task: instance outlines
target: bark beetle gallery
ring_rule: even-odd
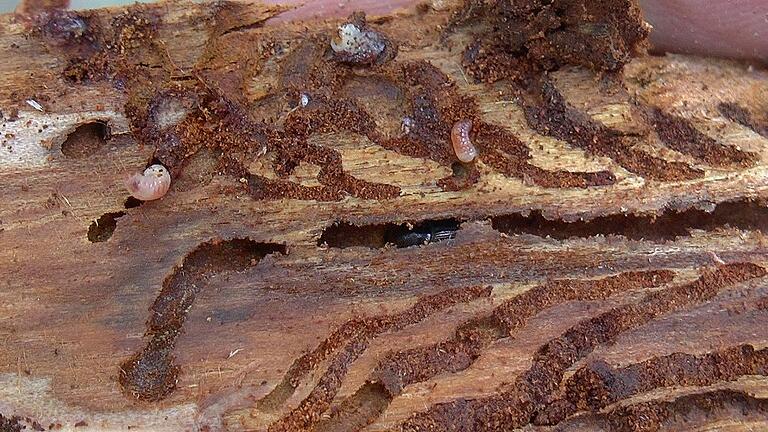
[[[11,192],[0,212],[0,249],[20,277],[4,271],[0,331],[7,349],[0,353],[0,430],[51,429],[99,425],[105,429],[323,431],[390,430],[412,431],[603,430],[624,431],[766,426],[767,313],[767,217],[768,72],[725,60],[646,54],[649,28],[634,0],[476,1],[423,3],[399,14],[375,17],[356,12],[343,19],[281,22],[285,8],[240,2],[145,4],[105,10],[73,11],[56,7],[28,8],[7,18],[0,39],[11,61],[1,66],[0,107],[3,113],[0,177]]]

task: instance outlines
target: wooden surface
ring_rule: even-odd
[[[131,19],[150,17],[152,37],[121,40],[137,43],[108,52],[107,76],[72,83],[63,77],[75,48],[8,14],[0,19],[0,109],[4,116],[0,140],[0,410],[10,431],[14,424],[66,430],[404,430],[478,430],[479,426],[501,430],[760,430],[768,428],[768,290],[766,232],[768,225],[768,137],[768,71],[715,59],[676,56],[636,58],[625,68],[626,91],[584,69],[566,68],[552,74],[550,80],[585,123],[611,128],[625,146],[679,165],[673,168],[701,174],[667,182],[634,173],[616,161],[530,127],[525,104],[509,83],[473,84],[459,66],[470,28],[439,38],[454,5],[440,3],[369,23],[399,45],[396,58],[380,68],[347,69],[333,95],[315,82],[307,112],[330,96],[353,101],[375,121],[375,132],[354,132],[355,125],[311,129],[307,142],[340,155],[343,172],[370,185],[399,186],[398,196],[378,199],[342,189],[340,199],[318,200],[259,196],[257,178],[323,188],[322,161],[304,160],[284,178],[276,173],[273,142],[238,175],[222,166],[212,143],[177,167],[168,196],[139,206],[126,205],[125,175],[142,170],[155,156],[156,142],[138,142],[127,113],[136,87],[157,76],[175,82],[217,82],[227,91],[228,77],[235,75],[239,91],[225,95],[247,106],[251,123],[266,119],[279,126],[303,115],[285,71],[298,70],[318,39],[325,44],[340,21],[261,25],[281,9],[253,4],[167,4],[131,8]],[[529,175],[506,172],[491,162],[492,146],[480,147],[479,181],[459,191],[447,191],[438,181],[452,175],[451,162],[438,153],[417,157],[386,143],[402,135],[402,117],[411,114],[406,83],[392,78],[401,64],[426,61],[449,77],[439,103],[467,98],[477,104],[477,118],[518,138],[531,152],[529,164],[547,171],[613,172],[614,184],[578,188],[545,187]],[[462,223],[454,240],[406,248],[382,245],[387,227],[446,219]],[[644,111],[653,106],[715,141],[687,146],[679,137],[665,144]],[[92,128],[72,134],[82,123],[107,122],[112,137],[104,142]],[[104,29],[122,9],[96,11],[90,18]],[[751,116],[748,120],[724,112],[721,103],[735,103]],[[615,376],[620,385],[600,393],[597,376]],[[136,361],[157,356],[146,377],[135,371]],[[164,381],[143,394],[140,379]],[[439,106],[444,116],[467,109]],[[33,109],[27,99],[38,101],[44,112]],[[607,392],[604,403],[587,402]]]

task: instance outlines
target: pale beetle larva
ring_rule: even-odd
[[[457,157],[461,162],[466,163],[472,162],[478,155],[478,151],[472,143],[470,139],[470,134],[472,127],[472,120],[465,119],[455,123],[451,132],[451,139],[454,151]]]
[[[170,175],[167,169],[163,166],[158,164],[154,164],[145,169],[143,174],[134,174],[127,179],[125,184],[132,197],[144,201],[156,200],[163,197],[169,189],[171,181]]]

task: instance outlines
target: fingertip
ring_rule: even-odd
[[[656,50],[768,61],[768,3],[764,0],[735,0],[731,1],[713,0],[641,0],[646,19],[654,28],[651,35],[652,44]]]

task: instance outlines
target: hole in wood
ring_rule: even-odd
[[[362,247],[375,248],[382,248],[388,245],[393,245],[398,248],[403,248],[449,240],[455,238],[461,222],[452,218],[450,219],[426,220],[413,225],[389,223],[358,226],[344,222],[332,225],[324,230],[318,242],[319,246],[325,245],[335,248]]]
[[[108,124],[102,121],[96,121],[80,125],[72,132],[67,137],[61,148],[62,153],[67,157],[76,159],[88,157],[102,147],[106,141],[110,138],[110,130]]]
[[[588,221],[566,222],[562,220],[551,220],[544,217],[540,211],[534,211],[526,216],[518,213],[490,218],[493,228],[506,234],[530,234],[542,237],[549,237],[560,240],[571,238],[587,238],[600,235],[607,236],[613,235],[635,240],[669,241],[679,237],[689,236],[691,231],[696,229],[709,231],[727,227],[768,232],[768,208],[762,203],[745,200],[744,201],[724,202],[706,210],[694,209],[678,212],[670,209],[666,210],[660,215],[649,215],[617,214],[599,217]]]
[[[135,208],[141,206],[143,203],[143,201],[137,199],[131,196],[129,196],[125,201],[123,206],[127,209]]]
[[[121,211],[117,212],[105,213],[92,223],[89,227],[87,235],[88,240],[94,243],[107,241],[113,234],[116,228],[116,221],[127,213]]]

